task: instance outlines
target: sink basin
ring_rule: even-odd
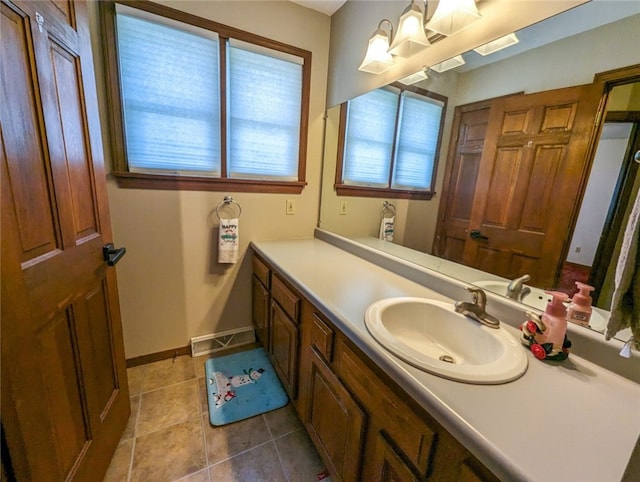
[[[509,382],[522,376],[527,368],[527,358],[525,349],[515,337],[502,327],[498,329],[488,327],[455,312],[453,304],[424,298],[402,298],[384,299],[372,304],[365,313],[365,325],[372,336],[382,347],[413,366],[439,376],[458,381],[477,384],[496,384]]]
[[[530,292],[525,294],[520,301],[522,303],[537,309],[544,311],[548,302],[551,298],[551,296],[546,294],[543,290],[527,285],[523,285],[530,289]],[[500,281],[488,280],[486,281],[477,281],[473,282],[473,285],[503,296],[506,296],[507,291],[508,281]]]

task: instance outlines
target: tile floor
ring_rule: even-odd
[[[324,468],[291,403],[283,408],[236,423],[220,427],[211,426],[208,417],[204,365],[209,356],[194,358],[184,356],[128,369],[132,414],[106,475],[105,482],[220,482],[235,481],[249,482],[272,481],[276,482],[315,481]]]

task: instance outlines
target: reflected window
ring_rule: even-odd
[[[418,88],[394,84],[389,86],[369,92],[342,105],[339,139],[340,143],[336,180],[336,190],[339,195],[400,197],[405,198],[428,199],[432,197],[442,129],[447,98]]]

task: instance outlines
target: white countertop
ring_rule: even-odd
[[[622,478],[632,451],[640,435],[640,385],[573,354],[563,363],[537,361],[529,352],[529,369],[520,379],[503,385],[475,385],[451,381],[416,369],[389,353],[370,336],[364,324],[364,312],[370,304],[384,298],[400,296],[418,296],[453,301],[436,292],[318,239],[288,241],[253,242],[254,249],[271,263],[303,294],[331,320],[470,451],[502,480],[601,482],[618,481]],[[517,337],[519,331],[503,323],[501,329],[509,330]]]

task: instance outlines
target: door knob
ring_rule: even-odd
[[[103,246],[103,258],[107,263],[108,266],[113,266],[125,255],[126,251],[126,247],[119,248],[115,248],[113,243],[108,243]]]
[[[486,236],[481,234],[482,233],[478,230],[471,230],[469,234],[472,239],[481,240],[487,240],[490,239]]]

